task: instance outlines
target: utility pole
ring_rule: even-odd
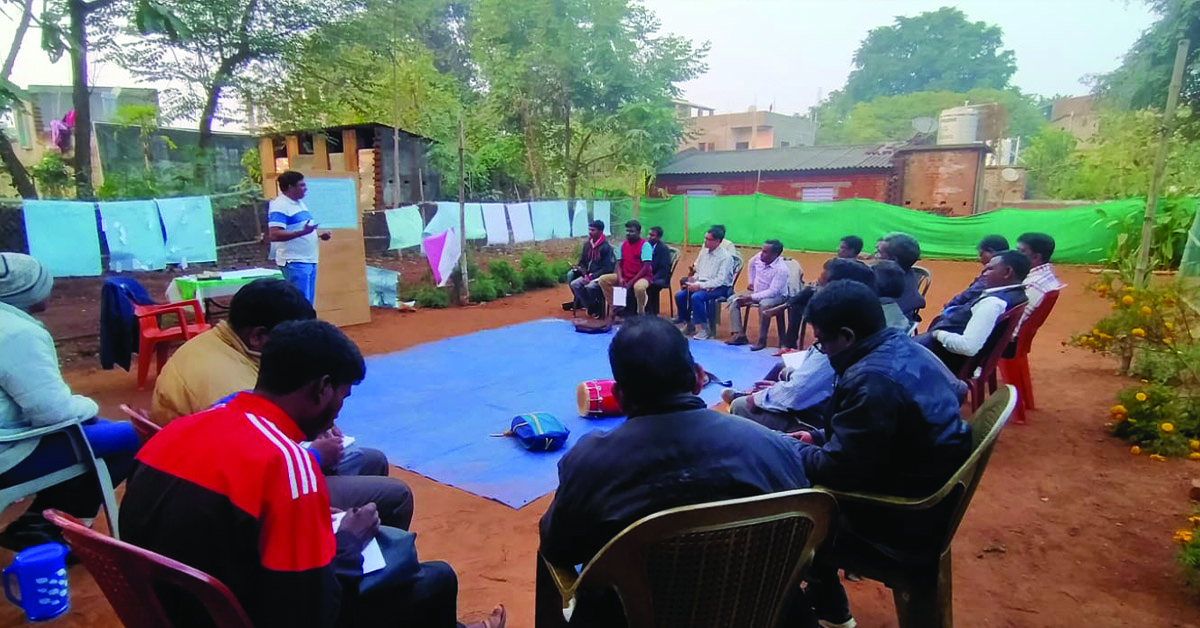
[[[1150,249],[1153,245],[1153,235],[1159,191],[1168,153],[1169,143],[1175,129],[1175,111],[1177,106],[1190,43],[1188,39],[1179,40],[1164,116],[1160,140],[1155,158],[1143,221],[1140,245],[1135,274],[1135,286],[1140,289],[1145,288],[1150,271],[1149,266]]]
[[[459,232],[460,242],[460,261],[462,288],[460,295],[460,304],[465,305],[469,302],[469,280],[467,266],[467,250],[465,234],[465,195],[464,172],[464,138],[462,114],[460,110],[458,121],[457,145],[458,159],[458,187],[460,228]]]

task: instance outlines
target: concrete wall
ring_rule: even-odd
[[[1014,203],[1024,200],[1027,180],[1026,171],[1023,167],[999,166],[990,166],[985,169],[984,178],[984,206],[986,210],[995,209],[999,207],[1010,207]],[[1018,177],[1016,181],[1007,181],[1000,175],[1004,169],[1010,169],[1017,173]]]
[[[810,120],[805,117],[790,116],[766,111],[750,111],[737,113],[693,117],[685,120],[693,136],[680,144],[679,151],[694,148],[702,150],[737,150],[737,142],[748,142],[751,149],[779,148],[786,142],[788,146],[812,146],[815,142],[815,131]]]
[[[905,207],[955,216],[975,214],[980,182],[983,153],[975,148],[910,151],[897,153],[897,163],[903,175],[903,184],[899,204]]]
[[[690,175],[659,175],[655,184],[660,193],[664,191],[672,195],[710,191],[716,195],[745,195],[757,192],[791,200],[800,200],[804,187],[835,188],[834,200],[853,198],[864,198],[882,202],[886,201],[887,185],[890,171],[882,170],[873,172],[762,173],[761,180],[756,173],[738,174]]]

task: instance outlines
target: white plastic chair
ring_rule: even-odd
[[[43,490],[94,471],[100,486],[105,510],[112,536],[119,539],[118,528],[118,507],[109,471],[103,459],[96,457],[83,431],[81,420],[63,422],[48,426],[29,429],[15,434],[0,435],[0,443],[14,443],[36,439],[60,432],[67,435],[71,443],[77,462],[69,466],[17,485],[0,488],[0,511],[21,500]]]

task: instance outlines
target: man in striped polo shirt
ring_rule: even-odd
[[[289,170],[280,174],[277,180],[280,192],[278,196],[270,201],[268,208],[268,241],[275,244],[275,258],[286,279],[300,290],[310,303],[314,302],[318,256],[317,225],[303,200],[306,192],[306,184],[301,173]],[[320,234],[321,240],[328,240],[331,236],[328,232]]]

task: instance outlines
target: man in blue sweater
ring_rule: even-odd
[[[820,444],[796,443],[806,476],[814,485],[847,491],[862,491],[899,496],[927,496],[937,491],[970,456],[972,445],[970,429],[958,412],[966,388],[930,351],[909,339],[901,330],[888,328],[876,293],[861,283],[844,280],[830,283],[813,297],[807,310],[819,350],[827,354],[838,377],[832,398],[829,427],[814,439]],[[845,594],[833,565],[816,564],[810,576],[808,596],[824,626],[854,627]],[[843,525],[839,526],[839,544],[845,529],[864,534],[874,543],[888,547],[909,547],[921,544],[923,532],[919,527],[855,520],[853,509],[845,509]]]

